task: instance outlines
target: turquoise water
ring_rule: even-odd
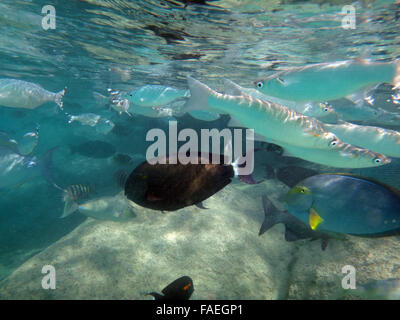
[[[18,142],[20,148],[32,149],[34,139],[23,136],[39,128],[37,143],[32,155],[40,159],[54,146],[52,165],[45,168],[51,179],[47,179],[38,171],[33,174],[27,171],[25,177],[0,189],[0,280],[4,280],[2,292],[14,298],[142,298],[139,294],[147,289],[159,291],[170,282],[184,274],[175,274],[173,261],[160,261],[166,272],[149,271],[139,265],[133,268],[138,279],[145,278],[150,288],[131,286],[132,294],[116,290],[112,294],[96,295],[84,290],[75,296],[67,289],[75,280],[64,275],[64,293],[55,296],[16,289],[31,281],[27,277],[14,285],[7,280],[19,267],[42,252],[47,257],[53,256],[45,250],[70,235],[71,246],[77,253],[76,259],[89,254],[72,241],[77,237],[84,237],[84,233],[69,234],[80,226],[91,232],[85,223],[92,223],[92,219],[102,227],[115,220],[108,212],[93,217],[77,212],[61,220],[64,208],[63,191],[72,185],[94,185],[96,198],[117,196],[122,190],[116,178],[123,171],[128,173],[142,161],[150,144],[145,135],[153,127],[168,130],[168,121],[177,119],[179,128],[207,129],[228,127],[229,116],[223,114],[219,119],[208,122],[192,118],[183,112],[169,113],[171,106],[158,108],[156,112],[164,111],[167,116],[154,116],[130,109],[130,115],[116,111],[109,102],[111,89],[126,92],[145,85],[161,85],[186,91],[188,87],[186,77],[192,76],[218,92],[224,92],[224,79],[228,79],[246,88],[255,88],[253,82],[282,70],[318,63],[364,58],[377,62],[392,62],[400,57],[400,7],[392,1],[360,1],[354,4],[356,12],[356,29],[342,29],[342,9],[346,1],[321,2],[233,0],[209,1],[207,5],[169,1],[88,0],[84,1],[51,1],[56,11],[55,29],[44,30],[42,26],[42,9],[49,1],[5,1],[0,2],[0,78],[18,79],[37,84],[49,91],[56,92],[66,88],[62,110],[53,102],[47,102],[32,110],[0,106],[0,131]],[[205,264],[195,265],[199,270],[211,264],[208,274],[211,282],[224,265],[224,251],[240,256],[243,251],[254,249],[255,261],[266,259],[272,271],[279,269],[280,254],[284,254],[285,268],[305,251],[309,243],[302,240],[283,252],[273,251],[274,247],[287,246],[281,229],[270,235],[264,242],[270,244],[271,255],[261,254],[263,238],[256,235],[264,217],[260,196],[268,190],[278,202],[288,189],[277,179],[270,178],[265,167],[276,169],[287,164],[308,167],[320,172],[350,172],[376,178],[394,187],[400,188],[399,161],[395,156],[389,165],[373,168],[338,168],[323,166],[297,158],[283,159],[275,153],[268,156],[256,155],[255,180],[263,180],[262,184],[241,189],[240,183],[236,181],[212,199],[217,214],[227,200],[234,202],[234,195],[243,197],[242,211],[250,215],[248,226],[245,219],[238,218],[239,226],[226,236],[227,247],[221,251],[220,261],[208,260],[207,251],[199,241],[205,232],[201,221],[194,228],[199,237],[186,240],[194,243],[194,248],[182,247],[179,258],[185,260],[185,252],[197,249]],[[295,295],[296,276],[285,278],[288,293],[258,295],[250,290],[258,278],[232,284],[231,294],[213,293],[213,288],[200,275],[197,283],[208,289],[194,298],[201,299],[327,298],[316,293],[320,282],[309,290],[310,295]],[[387,84],[374,89],[374,104],[386,112],[385,116],[365,118],[354,112],[355,123],[399,131],[400,124],[399,95]],[[119,222],[133,225],[163,237],[179,225],[189,225],[196,220],[195,207],[183,218],[178,218],[180,212],[157,216],[135,207],[135,217]],[[371,270],[379,269],[380,263],[392,264],[392,269],[383,275],[365,272],[363,280],[374,278],[384,279],[400,277],[398,270],[399,256],[379,249],[388,246],[385,239],[352,240],[360,257],[372,247],[377,256],[371,263]],[[147,234],[133,235],[126,229],[123,234],[136,243],[147,242],[155,250],[138,256],[138,261],[154,254],[154,264],[162,256],[163,246]],[[90,112],[113,124],[113,128],[85,125],[70,118]],[[315,252],[323,260],[333,260],[347,250],[342,241],[332,245],[334,251],[322,252],[314,240]],[[93,264],[79,266],[87,272],[103,268],[105,274],[114,271],[100,266],[102,259],[113,259],[104,248],[93,260]],[[73,147],[100,139],[116,149],[103,157],[95,147],[82,146],[75,152]],[[246,247],[229,247],[229,238],[239,234],[245,238]],[[106,293],[112,282],[99,283],[89,279],[82,287],[98,286]],[[239,274],[241,260],[225,258]],[[112,243],[114,250],[129,250],[121,236],[119,245]],[[196,272],[188,266],[182,270],[193,278],[196,290]],[[96,239],[103,237],[97,245],[107,247],[107,235],[100,233]],[[128,155],[131,159],[128,163],[114,158],[116,154]],[[111,224],[112,232],[119,232],[118,225]],[[331,103],[339,111],[340,100]],[[299,283],[313,282],[298,278]],[[117,261],[125,261],[122,255]],[[225,285],[221,278],[220,288]]]

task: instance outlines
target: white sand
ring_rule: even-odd
[[[276,204],[278,196],[284,192],[286,187],[276,182],[266,181],[259,185],[249,186],[237,183],[230,185],[203,203],[209,210],[202,210],[193,206],[179,211],[163,214],[159,212],[136,207],[136,217],[130,221],[122,223],[89,219],[69,234],[26,262],[0,283],[0,299],[152,299],[143,293],[160,290],[179,276],[188,275],[193,278],[195,291],[191,299],[327,299],[340,288],[342,276],[341,268],[349,263],[357,268],[357,281],[363,283],[370,279],[400,278],[400,242],[398,238],[366,239],[351,237],[347,241],[331,240],[325,252],[321,251],[319,240],[313,241],[303,240],[292,243],[284,241],[283,225],[276,225],[259,238],[258,232],[264,217],[261,201],[261,194],[266,193]],[[41,268],[48,263],[56,268],[56,290],[44,290],[41,286]]]

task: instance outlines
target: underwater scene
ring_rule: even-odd
[[[249,0],[1,0],[0,13],[0,299],[255,300],[307,300],[400,299],[400,1],[374,0],[347,1]]]

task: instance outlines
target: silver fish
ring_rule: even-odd
[[[8,138],[8,135],[4,134],[0,134],[0,188],[5,188],[10,189],[19,187],[29,180],[37,178],[42,175],[51,185],[57,187],[52,178],[51,171],[52,162],[51,160],[53,151],[56,149],[54,147],[48,151],[39,159],[33,155],[38,139],[38,132],[35,137],[36,141],[35,145],[28,154],[21,154],[18,143],[14,140]]]
[[[111,100],[111,108],[112,108],[118,112],[119,112],[120,116],[123,113],[125,113],[132,117],[131,113],[128,112],[130,105],[130,104],[128,99],[118,99],[120,98]]]
[[[17,108],[34,109],[43,104],[47,102],[52,101],[56,103],[62,110],[63,106],[63,102],[62,99],[66,91],[65,89],[64,89],[57,93],[54,93],[46,90],[37,84],[20,80],[12,79],[0,79],[0,105],[6,107]]]
[[[101,117],[99,115],[91,113],[83,113],[85,114],[75,115],[69,115],[68,118],[68,123],[71,123],[76,121],[82,124],[82,125],[86,125],[94,127],[97,124]]]
[[[284,148],[283,156],[289,156],[296,157],[316,163],[332,167],[341,168],[365,168],[382,166],[390,163],[391,159],[382,154],[366,149],[350,145],[339,141],[335,146],[335,148],[330,150],[317,149],[313,148],[303,148],[287,144],[280,143],[278,144]]]
[[[389,163],[390,159],[380,154],[364,149],[358,148],[342,142],[332,133],[326,130],[321,122],[315,119],[307,117],[283,106],[251,97],[239,92],[240,96],[225,95],[216,92],[193,78],[188,77],[188,83],[191,92],[191,96],[186,106],[188,110],[199,108],[211,108],[223,113],[228,113],[236,119],[240,119],[244,126],[252,129],[268,141],[281,146],[290,154],[302,159],[329,166],[345,168],[356,168],[378,166]]]
[[[124,190],[121,193],[115,196],[107,196],[96,199],[86,201],[78,205],[77,206],[77,210],[82,213],[86,215],[95,219],[102,220],[118,221],[121,222],[128,221],[136,216],[132,202],[127,199],[124,194]]]
[[[343,122],[339,124],[325,124],[325,127],[339,137],[342,141],[381,153],[393,157],[400,158],[400,132],[392,130],[371,126],[366,126],[358,125],[346,122]]]
[[[395,89],[400,86],[400,61],[390,62],[373,62],[366,60],[357,59],[353,60],[340,61],[332,63],[320,63],[291,69],[284,71],[278,72],[262,80],[254,81],[256,89],[265,94],[288,100],[299,101],[329,101],[347,96],[368,86],[385,82],[394,84]]]

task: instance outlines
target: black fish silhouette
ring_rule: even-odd
[[[147,294],[153,296],[155,300],[189,300],[189,299],[194,291],[193,283],[192,279],[188,276],[184,276],[178,279],[177,279],[171,283],[162,290],[162,295],[156,292],[152,292]]]
[[[203,154],[199,153],[198,156],[197,164],[192,163],[184,164],[179,163],[175,164],[169,164],[169,157],[165,157],[166,164],[159,163],[152,165],[145,161],[135,168],[129,176],[125,184],[125,195],[132,201],[144,207],[157,210],[166,211],[174,211],[188,206],[197,204],[201,207],[200,203],[219,191],[229,184],[234,176],[234,167],[230,164],[224,164],[224,156],[220,154],[220,164],[212,164],[212,154]],[[247,183],[252,184],[257,183],[249,176],[239,176],[239,179]],[[209,164],[204,164],[203,157],[208,157]]]

